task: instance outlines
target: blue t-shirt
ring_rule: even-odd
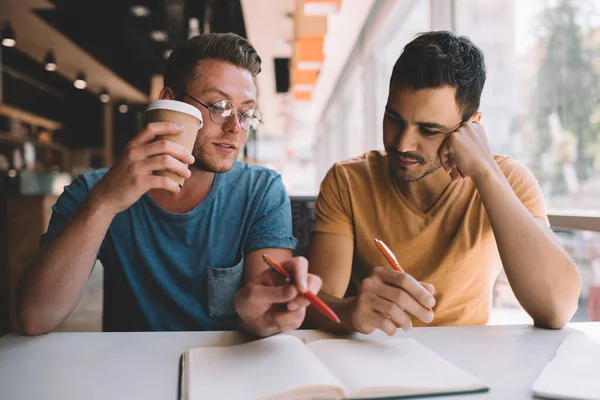
[[[97,254],[105,269],[103,330],[108,331],[167,330],[221,330],[238,328],[234,305],[234,295],[244,284],[243,271],[244,257],[248,252],[264,248],[295,248],[296,240],[292,235],[290,202],[280,176],[272,170],[236,162],[228,173],[216,174],[210,193],[194,210],[183,214],[170,213],[162,208],[147,194],[129,208],[114,218]],[[48,230],[42,238],[43,244],[55,236],[74,213],[91,189],[106,174],[107,168],[78,176],[65,190],[54,206]]]

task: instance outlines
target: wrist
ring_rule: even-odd
[[[353,297],[349,298],[341,299],[336,307],[334,307],[334,311],[339,315],[341,323],[339,327],[342,331],[353,332],[357,331],[357,330],[354,324],[354,314],[358,298],[359,297]]]
[[[493,157],[490,158],[492,159],[484,161],[471,177],[477,185],[480,182],[484,182],[496,177],[499,175],[502,175],[502,171]]]
[[[90,216],[99,218],[105,220],[111,221],[119,213],[114,208],[110,206],[109,202],[103,199],[99,193],[93,188],[90,192],[82,205],[83,211]]]

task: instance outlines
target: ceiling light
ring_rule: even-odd
[[[2,45],[6,47],[14,47],[16,44],[16,36],[15,32],[10,23],[11,22],[6,22],[6,23],[0,34],[2,38]]]
[[[123,114],[127,113],[129,108],[127,104],[122,104],[118,106],[118,111],[122,114]]]
[[[298,83],[293,86],[293,90],[299,92],[308,92],[312,91],[315,87],[315,85],[314,84],[304,83]]]
[[[327,15],[339,11],[341,4],[341,0],[304,0],[304,14],[308,16]]]
[[[150,10],[148,7],[141,5],[135,5],[131,7],[130,8],[130,13],[136,17],[148,17],[150,14]]]
[[[110,96],[107,90],[105,89],[103,89],[99,97],[100,101],[103,103],[108,103],[110,100]]]
[[[155,30],[150,33],[150,35],[151,39],[157,42],[166,42],[168,39],[168,35],[165,31],[159,30]]]
[[[314,37],[304,37],[296,39],[296,57],[298,70],[306,71],[311,70],[318,70],[321,68],[324,61],[324,53],[323,49],[324,41],[324,37],[320,36],[316,36]]]
[[[47,71],[55,71],[57,67],[55,58],[54,54],[52,50],[48,50],[48,51],[44,57],[44,66]]]
[[[87,83],[85,79],[85,75],[83,73],[79,73],[76,78],[74,82],[74,86],[78,89],[84,89],[87,87]]]
[[[190,18],[188,22],[188,39],[189,39],[200,34],[199,24],[199,20],[196,18]]]
[[[322,67],[323,63],[321,62],[298,62],[297,67],[299,70],[306,71],[311,71],[320,70]]]

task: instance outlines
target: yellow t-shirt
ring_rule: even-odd
[[[417,280],[434,284],[436,291],[435,319],[430,325],[481,325],[487,323],[491,302],[492,286],[502,267],[491,225],[473,180],[467,179],[451,183],[428,212],[424,214],[406,200],[389,174],[387,154],[383,151],[372,151],[360,157],[335,164],[322,182],[316,208],[317,218],[312,231],[341,235],[355,240],[351,282],[347,295],[355,294],[360,281],[369,275],[374,266],[390,266],[374,244],[374,238],[382,239],[394,253],[403,269]],[[516,194],[533,216],[547,221],[542,193],[534,176],[525,166],[507,157],[495,156],[496,161]],[[413,317],[414,326],[426,325]]]

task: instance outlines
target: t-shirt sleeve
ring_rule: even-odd
[[[506,177],[514,192],[534,218],[546,221],[549,224],[545,208],[543,193],[536,178],[530,170],[524,165],[510,158],[507,158],[498,164]]]
[[[269,183],[260,203],[245,246],[245,252],[266,248],[281,248],[294,250],[298,241],[293,237],[292,230],[291,203],[282,181],[281,176],[277,174]]]
[[[52,213],[47,231],[41,238],[41,245],[46,244],[58,235],[68,221],[70,220],[86,197],[90,189],[86,181],[82,176],[77,176],[69,186],[66,186],[64,191],[59,197],[52,209]],[[104,241],[99,250],[97,257],[99,257],[104,244]]]
[[[315,205],[316,213],[316,220],[313,226],[313,232],[319,232],[335,234],[354,239],[354,227],[349,194],[348,181],[344,173],[343,167],[339,164],[335,164],[328,172],[321,184],[320,191]]]

